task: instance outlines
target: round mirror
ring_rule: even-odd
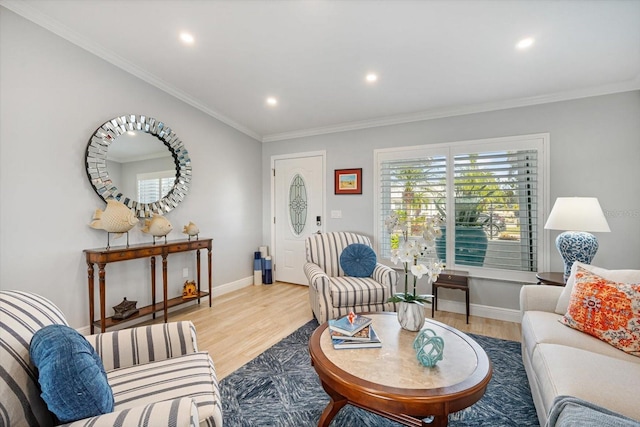
[[[138,217],[150,217],[154,213],[163,214],[171,211],[182,201],[189,189],[191,178],[191,162],[183,143],[169,127],[153,118],[135,115],[128,115],[115,118],[106,122],[97,129],[89,141],[86,153],[86,171],[93,188],[103,200],[116,199],[135,211]]]

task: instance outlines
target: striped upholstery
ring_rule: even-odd
[[[195,326],[190,322],[184,321],[122,330],[87,336],[87,340],[94,346],[102,359],[114,394],[115,409],[113,413],[74,422],[72,426],[161,425],[181,426],[194,425],[222,427],[222,417],[219,388],[213,363],[207,353],[197,351]],[[0,426],[54,426],[54,420],[40,396],[37,372],[29,360],[29,345],[34,332],[49,324],[67,324],[61,311],[46,299],[32,293],[17,291],[0,291]]]
[[[121,410],[115,410],[114,412],[96,417],[89,418],[64,425],[66,427],[87,427],[130,426],[147,426],[151,427],[161,425],[166,425],[178,427],[194,427],[198,426],[198,412],[197,407],[193,399],[189,397],[185,398],[163,401],[133,408]]]
[[[370,278],[358,278],[346,276],[340,265],[339,259],[343,249],[350,244],[359,243],[371,246],[369,237],[347,232],[332,232],[323,234],[315,234],[306,239],[305,245],[307,262],[304,267],[304,271],[309,281],[309,293],[310,303],[315,316],[320,323],[347,314],[351,311],[357,312],[378,311],[396,311],[395,304],[385,302],[395,293],[397,278],[395,270],[381,264],[377,264]]]
[[[34,333],[46,325],[59,324],[67,325],[64,316],[58,308],[48,300],[33,294],[19,291],[2,291],[0,293],[0,425],[13,427],[32,426],[53,426],[54,420],[45,403],[41,398],[38,382],[38,374],[29,357],[29,344]]]
[[[188,321],[182,321],[127,329],[111,332],[107,332],[86,337],[100,356],[107,371],[123,367],[127,367],[170,358],[183,355],[197,351],[196,340],[196,333],[194,325]]]
[[[222,427],[222,414],[220,400],[220,393],[213,364],[207,352],[197,352],[186,355],[144,365],[118,369],[107,372],[108,381],[113,391],[116,411],[135,407],[155,402],[185,397],[191,397],[197,405],[201,426]]]

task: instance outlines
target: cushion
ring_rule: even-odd
[[[640,356],[640,284],[630,284],[613,282],[577,266],[575,282],[571,296],[568,312],[558,320],[568,326],[596,337],[619,349],[636,356]]]
[[[101,361],[94,349],[84,337],[73,329],[65,325],[49,325],[36,332],[31,340],[30,349],[30,358],[39,372],[38,380],[40,385],[42,396],[51,412],[63,423],[69,422],[102,414],[112,412],[114,407],[114,400],[112,391],[107,381],[107,376]]]
[[[610,270],[579,262],[574,262],[572,267],[570,276],[562,293],[558,300],[555,311],[558,314],[564,315],[567,311],[572,291],[575,281],[575,276],[578,266],[606,279],[623,283],[640,283],[640,270]]]
[[[374,270],[376,265],[376,254],[370,246],[358,243],[354,243],[347,246],[342,252],[340,256],[340,265],[346,275],[354,277],[370,277]]]
[[[554,399],[545,427],[595,426],[602,427],[637,427],[639,422],[595,404],[572,396],[559,396]]]

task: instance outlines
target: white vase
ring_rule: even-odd
[[[424,326],[425,320],[425,306],[420,303],[415,303],[399,302],[397,310],[397,314],[398,320],[402,328],[411,331],[419,331]]]

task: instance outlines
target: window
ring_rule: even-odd
[[[169,170],[167,171],[162,171],[139,174],[136,175],[137,187],[137,201],[141,203],[151,203],[156,202],[167,195],[174,185],[176,177],[174,170]]]
[[[547,266],[542,243],[544,236],[542,220],[546,181],[543,171],[549,135],[531,135],[476,141],[379,150],[375,151],[377,189],[376,200],[376,240],[380,257],[388,259],[400,236],[387,233],[384,222],[391,212],[396,212],[407,224],[409,238],[420,236],[420,225],[426,216],[441,216],[443,236],[436,241],[437,257],[446,263],[447,267],[468,270],[476,276],[514,280],[532,280],[534,273]]]

